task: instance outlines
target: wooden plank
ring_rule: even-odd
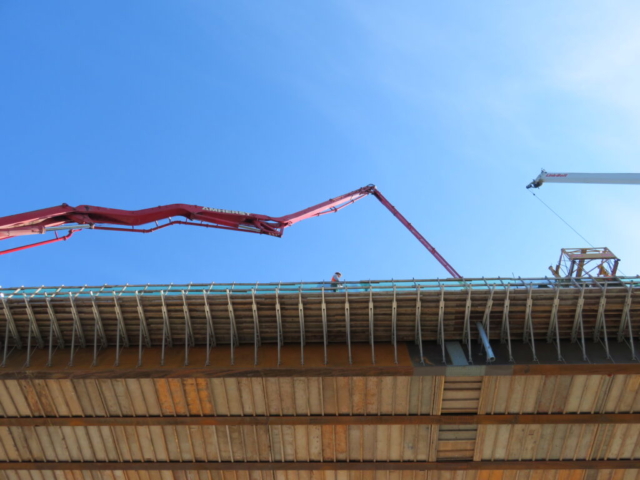
[[[58,416],[57,410],[56,410],[45,380],[34,379],[32,383],[37,395],[37,399],[45,415],[50,416]],[[1,392],[0,394],[0,400],[2,403],[3,407],[9,416],[11,416],[11,410],[6,410],[12,406],[5,404],[4,397]],[[2,382],[0,382],[0,392],[2,391]]]
[[[537,411],[538,400],[541,393],[542,384],[544,380],[543,376],[535,375],[537,376],[530,376],[526,377],[526,392],[522,402],[522,408],[520,413],[536,413]]]
[[[403,438],[402,426],[398,425],[389,425],[389,459],[394,461],[403,460],[402,456],[403,450],[403,446],[402,442]]]
[[[322,379],[315,377],[305,377],[308,383],[308,388],[309,392],[308,395],[311,415],[324,415],[323,402]]]
[[[366,377],[365,405],[365,413],[368,415],[374,415],[379,414],[379,402],[378,397],[380,393],[378,386],[378,378],[372,377]]]
[[[130,395],[129,391],[126,384],[127,379],[115,379],[110,382],[112,390],[115,395],[115,399],[117,403],[117,409],[120,415],[126,416],[130,416],[134,415],[134,409]]]
[[[350,384],[350,378],[346,377],[335,377],[335,383],[336,393],[338,405],[338,413],[342,415],[347,415],[352,414],[352,400]]]
[[[162,409],[159,400],[157,391],[155,387],[154,379],[139,379],[138,382],[140,386],[140,390],[143,398],[144,406],[150,416],[158,416],[162,414]]]
[[[334,434],[335,426],[333,425],[324,425],[321,427],[322,431],[322,458],[327,459],[327,461],[335,461],[335,438]]]
[[[216,378],[208,380],[208,388],[211,395],[213,408],[217,415],[231,415],[228,396],[224,380],[224,378]]]
[[[351,377],[351,382],[352,413],[356,415],[360,415],[365,414],[366,408],[366,377]]]
[[[200,402],[200,398],[198,390],[195,379],[182,379],[182,387],[184,392],[184,396],[186,400],[188,414],[192,416],[197,416],[203,414],[202,409]]]
[[[209,380],[202,378],[196,378],[195,380],[199,398],[199,403],[202,410],[202,415],[215,415],[215,410],[213,404],[213,400],[210,393],[209,388]]]
[[[164,415],[170,415],[168,416],[176,415],[176,412],[173,403],[169,385],[168,381],[165,379],[159,379],[154,381],[154,384],[159,405],[161,409],[161,414]]]
[[[377,427],[373,425],[366,425],[362,427],[362,457],[364,461],[372,461],[376,460],[376,431]]]
[[[95,416],[95,412],[91,400],[90,395],[88,391],[84,380],[77,380],[72,380],[72,381],[77,397],[81,407],[82,412],[82,416]],[[33,384],[30,381],[29,384]]]
[[[38,400],[38,396],[34,386],[30,380],[19,381],[20,386],[22,389],[32,415],[35,416],[44,416],[45,414]]]
[[[230,415],[245,415],[243,408],[242,398],[237,378],[223,378],[224,385],[224,389],[226,393],[226,397],[228,404],[228,410]]]
[[[437,377],[433,379],[433,384],[432,395],[430,399],[432,401],[431,408],[431,415],[440,415],[442,408],[442,398],[444,390],[445,377]]]
[[[283,415],[296,415],[296,407],[294,399],[294,385],[293,378],[278,378],[276,382],[279,394],[279,398],[281,405],[281,410]]]
[[[505,413],[521,413],[523,410],[523,403],[524,399],[527,394],[526,383],[528,377],[518,376],[516,377],[512,377],[511,388],[508,399],[507,409]]]
[[[346,461],[348,457],[348,427],[344,425],[336,425],[334,430],[335,434],[335,459],[338,461]]]
[[[182,379],[175,379],[171,378],[166,380],[168,388],[168,394],[170,397],[170,401],[172,405],[176,415],[181,416],[185,416],[189,414],[189,411],[185,394],[182,384]]]
[[[322,451],[322,426],[310,426],[308,431],[308,435],[309,461],[319,461],[323,460]]]
[[[102,398],[98,384],[98,380],[79,380],[84,382],[84,385],[89,396],[89,400],[92,406],[92,414],[96,416],[106,416],[107,414],[106,407]],[[44,382],[44,380],[34,380],[34,385],[37,382]],[[45,406],[45,410],[47,409]]]
[[[11,402],[15,407],[19,416],[32,416],[28,401],[27,401],[18,381],[16,380],[5,380],[4,384],[6,388],[6,392],[11,398]]]
[[[282,404],[280,398],[280,390],[279,385],[278,378],[267,378],[262,380],[264,383],[263,388],[265,392],[266,402],[267,414],[272,415],[282,415],[283,413]]]

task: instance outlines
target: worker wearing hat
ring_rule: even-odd
[[[335,293],[337,290],[337,288],[340,283],[341,283],[340,279],[342,275],[340,272],[335,272],[331,279],[331,285],[333,288]]]

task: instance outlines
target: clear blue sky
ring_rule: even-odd
[[[640,8],[637,2],[368,2],[50,1],[0,1],[0,108],[1,216],[64,203],[135,209],[177,202],[275,215],[283,215],[370,183],[374,183],[464,276],[544,276],[562,247],[582,247],[585,243],[524,189],[542,167],[550,171],[622,172],[640,170]],[[447,277],[445,270],[371,197],[335,215],[309,220],[287,230],[284,239],[179,226],[149,235],[85,231],[67,242],[0,257],[0,286],[23,285],[289,281],[326,279],[338,268],[347,280]],[[539,195],[596,246],[608,246],[622,258],[625,274],[640,273],[638,187],[546,185]],[[22,244],[11,240],[0,242],[2,249]]]

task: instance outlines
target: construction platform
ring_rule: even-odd
[[[495,279],[372,281],[334,285],[326,283],[67,287],[1,289],[0,323],[2,358],[0,373],[0,476],[14,480],[126,478],[134,480],[199,478],[203,480],[420,479],[636,479],[640,470],[640,365],[634,341],[640,333],[640,277],[601,279]],[[487,332],[494,355],[490,362],[479,331]]]

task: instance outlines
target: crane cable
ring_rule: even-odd
[[[536,198],[555,215],[572,230],[590,246],[590,247],[595,248],[590,242],[573,227],[562,217],[548,205],[539,197],[531,190],[529,190],[534,197]]]
[[[547,208],[555,215],[572,230],[590,246],[593,248],[597,248],[592,244],[582,235],[573,227],[562,217],[548,205],[538,196],[531,190],[529,190],[534,197],[536,198]],[[623,276],[627,276],[622,270],[618,268],[618,270]]]

